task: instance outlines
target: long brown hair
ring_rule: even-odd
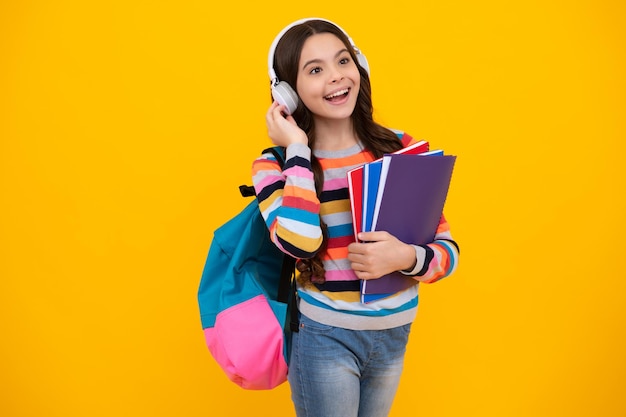
[[[323,20],[310,20],[291,28],[285,33],[277,44],[274,56],[274,69],[278,78],[286,82],[295,89],[297,82],[298,66],[303,46],[306,40],[313,35],[323,33],[331,33],[341,40],[349,52],[353,61],[357,64],[360,75],[360,87],[355,108],[351,116],[356,135],[365,149],[372,153],[376,159],[387,153],[395,151],[403,147],[395,133],[374,121],[370,80],[367,71],[357,63],[356,53],[348,38],[343,31],[331,23]],[[301,273],[301,278],[317,283],[323,283],[325,273],[321,259],[321,256],[325,251],[328,238],[325,223],[320,219],[324,239],[321,247],[313,258],[300,260],[298,264],[298,269]],[[308,137],[310,149],[314,149],[316,139],[314,118],[312,113],[300,100],[293,116],[300,128],[305,131]],[[312,154],[311,161],[314,174],[317,196],[321,197],[324,178],[321,166],[317,158]]]

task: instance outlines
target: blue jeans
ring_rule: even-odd
[[[299,332],[293,334],[288,378],[296,411],[298,417],[384,417],[388,416],[398,385],[403,367],[405,353],[411,324],[385,330],[354,331],[320,324],[301,314]]]

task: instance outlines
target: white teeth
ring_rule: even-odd
[[[348,93],[348,89],[344,89],[327,96],[324,97],[327,99],[329,99],[343,95]]]

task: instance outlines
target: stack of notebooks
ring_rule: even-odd
[[[359,241],[357,234],[363,231],[386,231],[405,243],[419,245],[432,243],[442,214],[450,183],[456,156],[445,155],[441,150],[429,150],[429,142],[420,141],[392,154],[385,155],[379,159],[351,170],[347,174],[355,240]],[[378,279],[361,281],[361,302],[368,303],[383,298],[416,284],[416,280],[399,272],[394,272]]]

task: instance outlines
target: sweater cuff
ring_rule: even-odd
[[[417,275],[423,268],[426,255],[426,250],[422,246],[414,245],[410,245],[414,248],[416,255],[416,263],[413,269],[409,271],[410,270],[404,270],[400,271],[403,275],[413,276]]]
[[[311,159],[311,150],[309,146],[304,144],[296,143],[289,145],[286,149],[286,160],[290,159],[294,157],[300,157],[310,161]]]

